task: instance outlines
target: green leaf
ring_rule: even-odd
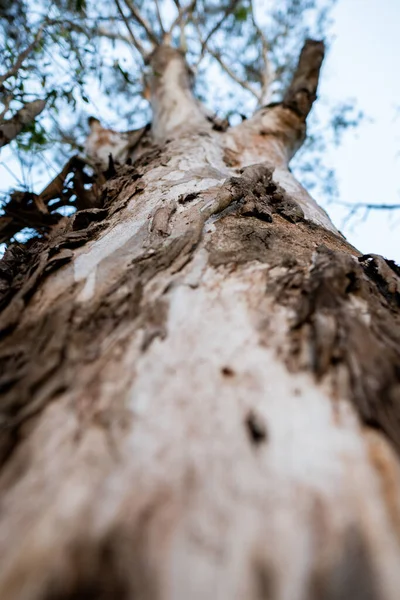
[[[249,14],[249,7],[242,6],[238,6],[234,12],[234,16],[237,21],[242,22],[246,21]]]
[[[84,12],[86,9],[86,0],[75,0],[75,10],[78,12]]]

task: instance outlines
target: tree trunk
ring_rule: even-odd
[[[157,76],[151,82],[154,117],[152,134],[158,145],[137,154],[134,166],[120,166],[103,189],[103,208],[78,212],[44,240],[8,250],[1,271],[5,302],[1,315],[1,422],[0,599],[5,600],[140,599],[153,600],[207,599],[340,600],[398,600],[400,580],[399,357],[399,282],[394,265],[377,256],[361,257],[336,230],[326,215],[292,176],[287,164],[304,136],[304,122],[314,100],[320,48],[310,43],[302,55],[296,77],[283,103],[263,108],[249,121],[224,133],[215,131],[191,95],[185,64],[177,52],[160,47],[151,60]],[[303,69],[310,70],[296,86]]]

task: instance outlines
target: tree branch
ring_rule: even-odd
[[[139,10],[136,8],[131,0],[124,0],[126,5],[129,9],[133,17],[137,22],[145,31],[149,39],[156,47],[159,43],[157,37],[152,30],[149,23],[146,20],[141,14]]]
[[[124,35],[123,33],[111,31],[107,29],[104,27],[100,26],[94,31],[95,35],[97,35],[100,37],[104,37],[111,40],[119,40],[129,44],[130,45],[133,43],[131,37],[129,36]]]
[[[158,0],[155,0],[155,6],[156,10],[157,18],[161,32],[162,36],[166,35],[165,34],[165,30],[164,28],[162,19]]]
[[[8,79],[16,74],[22,65],[25,60],[29,55],[40,40],[42,36],[43,27],[40,27],[34,38],[32,42],[18,57],[15,63],[5,74],[0,77],[0,86]]]
[[[192,0],[189,4],[185,6],[181,6],[179,0],[174,0],[175,5],[178,11],[178,15],[177,16],[171,25],[170,29],[168,33],[171,34],[172,30],[178,25],[182,24],[183,21],[187,14],[194,10],[195,6],[196,6],[197,0]]]
[[[260,103],[264,104],[268,103],[269,99],[268,91],[272,82],[271,64],[269,60],[268,55],[269,45],[265,36],[263,32],[256,22],[254,11],[253,1],[251,0],[250,5],[251,13],[251,17],[253,25],[257,33],[260,38],[262,47],[262,55],[264,66],[264,68],[261,74],[261,82]]]
[[[240,0],[231,0],[224,12],[223,16],[221,18],[206,36],[202,44],[200,55],[197,65],[201,61],[207,48],[207,45],[212,36],[218,31],[224,22],[230,15],[234,11]]]
[[[34,120],[43,110],[46,104],[46,100],[37,100],[27,103],[9,119],[0,123],[0,148],[11,142],[16,137],[17,137],[24,127],[26,125]]]
[[[3,105],[3,109],[0,115],[0,120],[2,120],[7,112],[9,108],[10,104],[13,99],[13,95],[11,94],[7,94],[2,101],[1,101]]]
[[[247,81],[243,80],[237,76],[231,68],[224,61],[219,53],[209,48],[206,42],[202,42],[202,51],[207,51],[220,65],[223,70],[237,83],[245,89],[247,89],[260,102],[260,96],[255,88],[252,87]],[[201,43],[201,33],[197,19],[192,22],[197,31]],[[197,66],[201,59],[201,57],[197,63]]]
[[[323,61],[325,49],[323,41],[306,40],[300,55],[297,67],[290,85],[285,94],[283,101],[283,106],[292,110],[297,114],[305,121],[317,96],[316,94],[319,78],[320,69]]]
[[[165,41],[168,42],[172,34],[172,32],[178,24],[180,28],[181,48],[184,46],[185,34],[184,30],[185,24],[185,20],[188,14],[190,14],[194,10],[196,6],[197,0],[192,0],[189,4],[185,6],[181,6],[179,0],[174,0],[175,5],[179,13],[171,25],[171,26],[165,37]]]
[[[114,0],[118,11],[121,16],[128,31],[131,42],[142,57],[145,61],[147,54],[143,46],[135,36],[131,28],[128,20],[123,11],[119,0]]]
[[[93,35],[95,36],[104,37],[113,40],[117,40],[122,41],[130,45],[133,43],[131,37],[120,32],[116,31],[112,31],[103,26],[101,26],[91,29],[90,27],[86,28],[79,24],[71,20],[62,20],[52,19],[46,21],[46,26],[52,26],[54,25],[63,27],[85,35],[89,37]]]
[[[371,203],[365,203],[361,202],[351,203],[343,202],[335,200],[334,204],[346,207],[350,209],[353,213],[359,209],[376,210],[400,210],[400,204],[387,204],[383,203],[379,204]]]
[[[237,76],[229,66],[225,63],[220,54],[211,49],[206,46],[208,53],[215,58],[220,65],[223,70],[237,83],[247,90],[260,102],[261,97],[257,90],[250,85],[247,81],[243,80]]]

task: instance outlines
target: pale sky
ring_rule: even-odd
[[[339,185],[340,200],[346,202],[358,202],[400,204],[400,70],[399,66],[400,48],[400,0],[339,0],[333,14],[335,21],[333,29],[336,39],[326,60],[320,92],[340,100],[346,97],[357,98],[359,107],[374,121],[361,125],[357,130],[346,133],[340,148],[329,151],[329,158],[336,171]],[[351,243],[364,253],[379,253],[400,263],[400,210],[387,212],[371,211],[365,221],[356,218],[351,221],[349,226],[342,227],[345,211],[333,205],[328,207],[329,214]]]

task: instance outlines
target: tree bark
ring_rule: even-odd
[[[59,225],[48,239],[9,248],[0,270],[3,298],[1,317],[1,425],[0,596],[2,600],[143,599],[167,600],[218,598],[297,600],[397,600],[400,583],[400,474],[399,463],[400,341],[399,324],[400,286],[395,264],[373,255],[362,257],[336,230],[325,213],[292,176],[287,164],[305,135],[305,120],[316,92],[322,47],[313,45],[307,86],[299,85],[299,70],[282,104],[262,108],[251,120],[224,133],[216,131],[192,96],[183,56],[160,47],[152,57],[153,148],[136,152],[134,166],[120,166],[103,188],[103,208],[83,211]],[[302,54],[300,75],[307,72]]]
[[[24,127],[32,122],[44,109],[46,105],[46,100],[40,100],[36,100],[27,103],[10,118],[6,120],[2,119],[0,122],[0,148],[8,144],[20,134]]]

